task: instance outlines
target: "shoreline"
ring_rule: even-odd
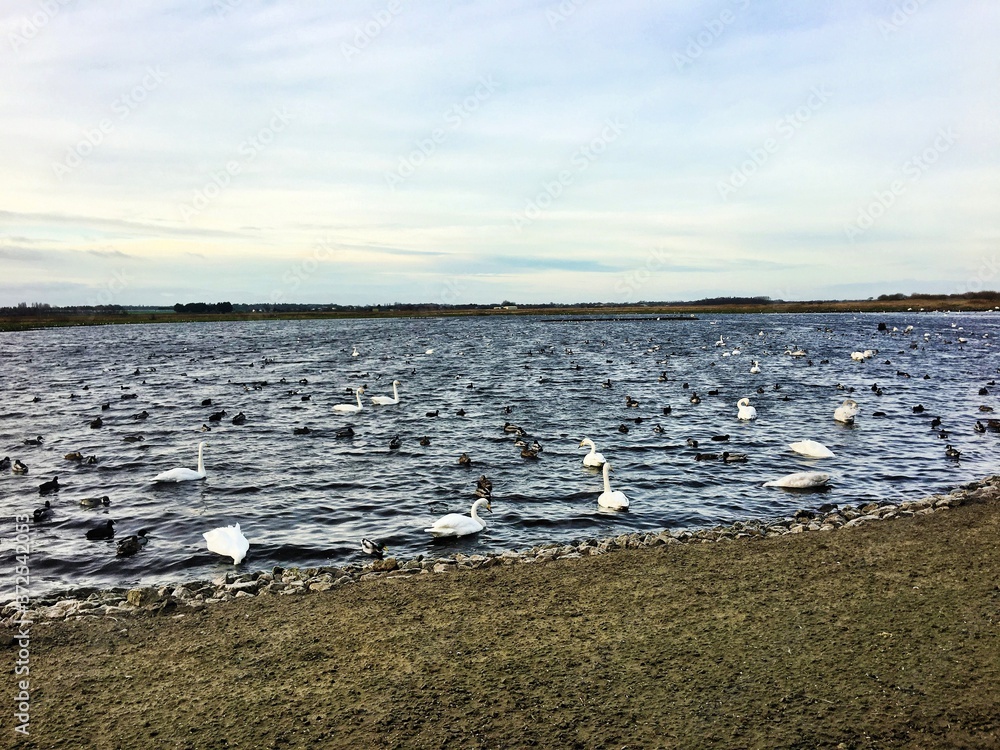
[[[1000,484],[996,475],[940,495],[907,502],[879,516],[835,531],[687,540],[533,564],[499,564],[473,571],[456,564],[438,574],[382,575],[306,595],[237,597],[225,604],[33,623],[30,635],[30,677],[22,698],[31,735],[13,737],[24,750],[76,748],[446,748],[899,748],[1000,747]],[[4,628],[8,664],[18,657],[17,630]]]
[[[974,502],[1000,498],[1000,475],[993,475],[960,485],[946,493],[895,503],[888,501],[849,505],[824,505],[817,509],[798,509],[794,514],[769,520],[753,519],[705,528],[636,532],[600,539],[588,539],[575,543],[547,543],[526,549],[468,555],[461,553],[439,557],[419,556],[405,561],[392,557],[336,566],[283,567],[245,572],[229,571],[212,579],[183,579],[154,586],[79,587],[54,591],[37,598],[29,609],[22,611],[16,601],[0,602],[0,628],[16,626],[19,620],[38,622],[100,617],[125,617],[145,611],[159,613],[190,610],[260,595],[307,594],[383,577],[405,577],[463,569],[476,570],[494,567],[598,556],[622,549],[637,549],[666,545],[755,540],[809,532],[827,533],[868,523],[929,514]]]

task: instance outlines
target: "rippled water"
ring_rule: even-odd
[[[0,377],[5,401],[0,423],[0,453],[27,463],[29,475],[0,474],[0,505],[9,528],[0,535],[9,550],[15,516],[40,506],[38,484],[58,474],[61,490],[50,497],[55,512],[51,521],[33,524],[32,594],[75,586],[115,586],[209,577],[233,565],[205,548],[202,532],[238,521],[252,545],[242,568],[328,565],[368,559],[358,550],[361,537],[382,539],[398,557],[496,551],[652,529],[707,526],[741,519],[779,517],[801,507],[917,496],[995,472],[1000,454],[1000,435],[973,431],[980,405],[996,406],[998,314],[708,316],[698,320],[584,320],[564,322],[533,318],[501,318],[246,322],[96,327],[0,334]],[[480,473],[494,481],[493,512],[483,533],[458,540],[433,540],[423,529],[446,512],[468,512]],[[615,468],[611,484],[633,500],[628,512],[598,510],[601,476],[582,465],[584,435],[593,439]],[[88,542],[85,530],[111,517],[120,537],[148,527],[151,543],[134,558],[116,559],[114,542]],[[825,493],[805,494],[760,487],[767,479],[806,469],[829,471],[834,477]],[[390,395],[393,378],[401,380],[399,406],[366,407],[355,417],[335,414],[332,405],[354,401],[348,389],[364,385],[368,395]],[[196,465],[197,443],[205,439],[206,482],[154,485],[150,478],[167,468]],[[519,424],[544,446],[539,460],[523,459],[502,424]],[[838,456],[821,462],[794,455],[786,443],[808,437],[826,443]],[[833,422],[833,410],[849,395],[863,410],[852,428]],[[696,462],[695,452],[727,450],[749,454],[746,464]],[[738,422],[736,400],[748,395],[760,415],[754,423]],[[99,464],[86,466],[63,458],[71,450],[99,456]],[[83,509],[81,497],[109,495],[109,508]],[[866,362],[851,361],[850,352],[870,348],[879,352]],[[209,414],[222,408],[228,416],[203,433]],[[935,415],[952,434],[943,440],[930,425]],[[958,461],[945,456],[946,442],[962,451]],[[456,462],[463,451],[474,460],[471,469]],[[347,424],[356,432],[352,439],[335,436]],[[248,419],[241,427],[229,421],[241,410]],[[45,439],[39,448],[22,442],[39,434]],[[749,374],[752,359],[760,361],[761,374]],[[802,348],[808,355],[794,358],[784,352]],[[641,404],[627,409],[626,394]],[[709,438],[728,433],[725,445]],[[397,434],[402,448],[388,449]],[[123,440],[141,432],[141,443]]]

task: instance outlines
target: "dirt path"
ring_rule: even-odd
[[[321,593],[243,599],[185,614],[35,623],[31,643],[31,725],[27,740],[13,733],[11,701],[5,701],[3,744],[28,748],[667,748],[886,748],[1000,748],[1000,501],[825,533],[815,532],[760,540],[665,546],[557,562],[367,581]],[[2,634],[7,663],[12,665],[17,649],[8,632]]]

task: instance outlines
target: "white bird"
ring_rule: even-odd
[[[720,339],[716,342],[715,343],[716,346],[723,346],[724,344],[724,340],[722,335],[720,335]]]
[[[749,404],[749,398],[742,398],[736,403],[739,409],[738,416],[739,420],[755,420],[757,417],[757,412],[755,408]]]
[[[851,359],[855,361],[864,361],[866,358],[863,352],[859,351],[851,352]]]
[[[363,387],[359,387],[355,392],[357,403],[356,405],[352,404],[340,404],[334,405],[333,410],[338,412],[347,413],[356,413],[362,410],[361,394],[365,391]]]
[[[834,413],[834,419],[839,422],[846,424],[853,424],[855,416],[859,413],[859,407],[857,402],[852,399],[846,399],[841,406],[837,407]]]
[[[432,527],[424,529],[435,537],[462,536],[477,533],[486,528],[486,523],[479,517],[477,512],[480,507],[484,507],[488,512],[492,512],[489,498],[479,498],[472,504],[470,516],[454,513],[447,514],[435,521]]]
[[[759,364],[755,359],[749,371],[752,374],[759,374],[761,371]]]
[[[764,483],[762,487],[774,487],[794,489],[803,489],[821,486],[827,483],[831,477],[829,474],[821,472],[796,472]]]
[[[162,472],[154,477],[152,481],[157,482],[180,482],[187,481],[202,480],[206,478],[206,474],[203,459],[203,449],[205,442],[203,441],[198,444],[198,455],[197,470],[181,467]]]
[[[604,490],[598,498],[598,504],[600,507],[617,510],[622,509],[627,509],[629,506],[629,500],[623,492],[619,491],[612,491],[610,485],[609,474],[612,469],[610,463],[604,462],[603,471]]]
[[[425,355],[429,355],[428,356],[434,353],[434,349],[432,348],[430,348],[425,351]]]
[[[352,356],[355,357],[359,356],[359,353],[356,346],[357,345],[353,346]]]
[[[597,452],[595,443],[590,438],[585,438],[579,443],[579,447],[589,446],[591,451],[583,457],[583,465],[589,467],[600,467],[605,464],[605,459],[603,455]]]
[[[836,456],[830,449],[821,443],[813,440],[805,440],[789,444],[789,448],[795,452],[808,457],[817,458],[828,458]]]
[[[385,396],[376,396],[371,398],[372,403],[378,405],[394,405],[399,403],[399,395],[397,389],[398,385],[400,385],[400,381],[394,380],[392,384],[393,390],[393,397]]]
[[[217,528],[203,534],[209,551],[222,555],[232,557],[234,564],[239,564],[244,558],[249,548],[249,543],[242,533],[238,523],[233,526],[229,526]]]

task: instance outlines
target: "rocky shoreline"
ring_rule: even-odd
[[[11,627],[24,621],[37,622],[91,618],[123,618],[146,612],[182,616],[187,612],[247,597],[302,595],[383,577],[401,577],[445,573],[461,569],[481,569],[499,566],[537,563],[609,554],[617,550],[681,544],[706,544],[759,539],[811,532],[830,532],[881,521],[930,514],[967,504],[993,501],[1000,498],[1000,476],[993,475],[955,488],[947,494],[939,494],[901,503],[873,502],[860,505],[822,506],[816,510],[800,510],[791,516],[771,521],[753,520],[698,530],[664,530],[659,532],[635,533],[600,540],[590,539],[574,544],[545,544],[522,551],[511,550],[487,555],[457,555],[435,558],[419,557],[404,562],[389,558],[365,564],[307,568],[282,568],[241,574],[229,572],[210,581],[196,581],[156,587],[120,588],[94,592],[80,599],[67,594],[44,597],[23,611],[13,601],[0,609],[0,626]]]

